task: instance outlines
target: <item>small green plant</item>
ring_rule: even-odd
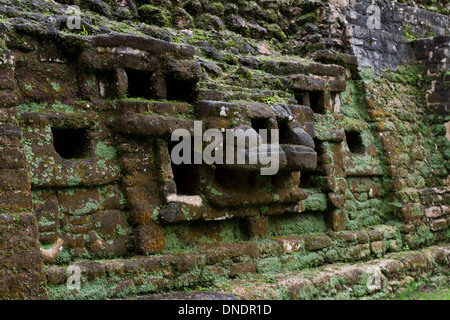
[[[271,276],[268,277],[262,280],[264,283],[276,283],[276,280]]]
[[[263,102],[269,104],[274,104],[275,102],[275,100],[273,96],[272,97],[264,98],[262,98]]]
[[[55,82],[51,82],[50,84],[55,91],[59,91],[61,88],[60,84]]]
[[[85,27],[83,25],[82,27],[83,31],[80,33],[86,36],[90,35],[89,34]]]
[[[404,31],[405,37],[406,37],[411,40],[416,40],[417,38],[416,36],[411,33],[412,26],[411,25],[407,25],[404,27]]]
[[[210,290],[210,288],[201,286],[202,285],[197,285],[196,288],[197,291],[206,291]]]

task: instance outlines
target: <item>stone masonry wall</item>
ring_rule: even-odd
[[[251,277],[265,293],[255,293],[254,298],[388,297],[410,281],[434,281],[448,276],[448,241],[450,237],[450,175],[449,60],[449,17],[390,1],[313,0],[227,1],[194,0],[178,1],[49,1],[31,0],[25,4],[10,0],[0,1],[0,299],[98,299],[134,297],[200,286],[219,288],[245,298],[253,295],[245,290],[245,277]],[[280,129],[280,169],[275,176],[260,175],[261,165],[204,164],[173,165],[171,133],[177,128],[192,135],[199,122],[203,129],[242,129],[251,134],[261,129]],[[382,285],[371,291],[365,284],[374,264],[381,270]],[[80,268],[81,289],[68,288],[69,266]],[[374,14],[367,10],[372,3],[380,8],[380,28],[367,26]],[[69,29],[66,21],[75,14],[81,27]],[[328,269],[309,276],[301,270],[320,266]],[[79,5],[80,12],[69,11],[68,5]],[[192,148],[192,156],[206,144]]]
[[[449,20],[448,16],[433,13],[423,9],[417,8],[401,3],[382,0],[378,1],[359,1],[355,0],[343,1],[329,1],[338,8],[346,20],[345,35],[348,40],[348,52],[358,56],[359,68],[372,68],[379,70],[390,68],[395,69],[405,60],[412,59],[413,55],[408,42],[419,38],[427,38],[448,35],[449,31]]]
[[[445,37],[437,37],[430,39],[421,39],[414,42],[414,54],[417,60],[421,61],[426,66],[427,74],[430,78],[431,82],[431,87],[427,95],[427,107],[430,113],[431,129],[436,138],[435,142],[437,147],[445,156],[444,160],[447,164],[447,173],[449,160],[448,147],[449,137],[447,133],[450,121],[450,80],[449,75],[450,55],[449,36]],[[421,195],[422,203],[425,208],[425,214],[428,220],[432,230],[436,232],[445,230],[448,225],[448,217],[450,210],[447,204],[450,191],[448,188],[442,187],[423,190]],[[443,174],[447,187],[449,182],[449,178]]]
[[[39,234],[36,216],[32,211],[31,190],[28,174],[27,164],[24,153],[24,147],[21,141],[22,131],[16,119],[17,111],[13,108],[4,106],[15,101],[14,85],[14,56],[10,50],[1,49],[0,54],[0,95],[2,102],[0,106],[0,228],[0,297],[7,299],[37,299],[46,297],[46,278],[44,274],[43,261],[39,248]]]

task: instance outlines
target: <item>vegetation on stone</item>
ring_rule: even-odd
[[[370,0],[268,0],[262,1],[172,0],[0,0],[0,299],[126,299],[172,292],[213,289],[241,299],[412,299],[411,292],[441,284],[443,298],[447,297],[450,256],[450,169],[449,6],[437,0],[375,1],[382,7],[380,29],[368,27]],[[171,133],[177,128],[192,133],[198,120],[205,129],[242,129],[248,130],[280,129],[280,169],[274,176],[261,176],[258,165],[173,164]],[[80,269],[80,289],[68,288],[73,275],[67,270],[74,266]]]

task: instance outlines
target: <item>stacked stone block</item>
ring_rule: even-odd
[[[368,68],[380,71],[387,68],[395,69],[406,60],[414,58],[408,42],[413,39],[447,35],[449,28],[449,17],[410,6],[402,3],[383,0],[374,1],[356,0],[336,0],[331,3],[343,17],[340,18],[346,21],[345,26],[346,42],[349,51],[358,57],[360,68]]]
[[[426,69],[427,75],[431,81],[431,86],[426,97],[427,101],[427,107],[431,124],[431,131],[435,137],[435,142],[438,149],[443,151],[445,165],[441,168],[436,168],[433,172],[433,176],[444,181],[444,186],[439,186],[432,188],[421,190],[420,195],[426,217],[431,230],[442,238],[448,228],[448,197],[449,189],[448,185],[449,179],[449,160],[448,149],[450,145],[450,140],[447,136],[447,124],[450,120],[450,84],[448,76],[449,70],[450,56],[449,37],[442,36],[429,39],[422,39],[418,40],[413,43],[413,51],[416,59],[422,62]]]
[[[420,196],[422,203],[424,207],[425,216],[429,225],[432,231],[438,233],[440,238],[444,238],[445,230],[449,229],[449,201],[450,193],[448,189],[444,187],[435,188],[425,189],[421,191]]]
[[[39,234],[36,216],[32,211],[31,198],[31,188],[27,170],[27,164],[24,153],[24,147],[21,142],[22,132],[16,119],[17,111],[12,107],[15,99],[14,62],[15,58],[12,52],[6,49],[0,49],[0,71],[2,75],[0,85],[0,172],[1,179],[0,184],[0,294],[1,298],[18,299],[41,299],[46,297],[46,278],[43,272],[43,260],[41,256],[39,244]]]

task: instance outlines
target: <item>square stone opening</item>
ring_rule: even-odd
[[[265,118],[252,118],[251,121],[251,125],[254,130],[256,130],[257,133],[261,135],[263,143],[268,143],[271,139],[271,128],[269,119]],[[265,129],[266,131],[266,135],[267,139],[266,141],[264,136],[263,134],[262,136],[260,131],[261,129]]]
[[[172,151],[175,146],[180,142],[176,141],[169,141],[168,146],[169,154],[171,158],[171,166],[176,187],[178,195],[194,195],[198,194],[199,184],[200,184],[199,177],[199,164],[194,164],[194,151],[191,147],[190,154],[190,159],[187,163],[175,164],[172,160]],[[184,150],[182,150],[180,156],[184,158]],[[193,141],[191,141],[191,146],[194,146]]]
[[[291,129],[290,129],[288,120],[280,120],[279,122],[278,120],[279,138],[279,143],[282,144],[291,144],[292,139],[293,137]]]
[[[152,73],[147,71],[138,70],[132,69],[124,69],[127,75],[128,81],[127,98],[139,98],[150,99],[155,98],[152,93]]]
[[[308,104],[308,96],[307,92],[302,91],[300,92],[296,92],[295,94],[295,98],[297,101],[299,105],[307,106]]]
[[[315,188],[320,187],[320,185],[319,181],[320,177],[315,173],[314,172],[302,171],[300,175],[300,187],[303,188]]]
[[[63,158],[69,160],[81,160],[90,158],[90,153],[91,147],[90,140],[88,136],[88,131],[86,128],[76,129],[68,129],[52,128],[53,146],[56,152]]]
[[[345,131],[345,134],[347,145],[350,150],[353,154],[362,154],[365,152],[365,148],[362,140],[360,132],[351,130],[353,131]]]
[[[308,93],[309,97],[309,101],[310,107],[313,111],[315,113],[321,114],[325,114],[325,108],[324,93],[321,91],[311,91]]]
[[[171,100],[180,101],[191,103],[195,102],[197,99],[197,93],[196,84],[192,82],[183,81],[178,79],[168,77],[165,79],[166,85],[166,96],[167,100]]]

